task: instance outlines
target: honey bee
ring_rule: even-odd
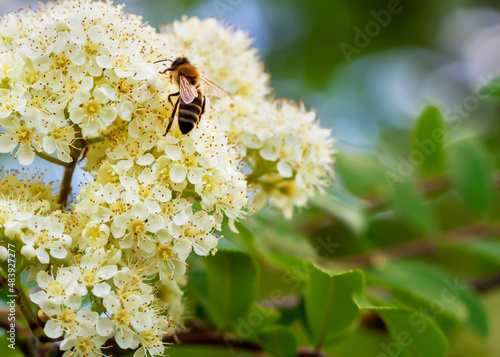
[[[180,129],[183,134],[187,134],[198,124],[205,109],[205,97],[204,92],[208,95],[213,95],[226,100],[232,101],[231,96],[224,90],[216,84],[202,76],[186,57],[178,57],[172,62],[171,67],[159,73],[164,74],[169,71],[171,77],[179,87],[179,91],[168,96],[169,103],[173,105],[171,97],[175,96],[179,96],[176,102],[168,125],[166,129],[165,136],[169,131],[174,121],[175,114],[178,108],[178,124]],[[155,63],[172,60],[161,60],[153,63]]]

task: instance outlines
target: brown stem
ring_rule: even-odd
[[[43,152],[36,152],[36,155],[41,158],[52,163],[65,167],[70,167],[72,163],[70,163],[64,162],[54,157]]]
[[[475,290],[479,292],[485,292],[497,287],[500,286],[500,275],[495,275],[483,278],[469,282],[469,285]]]
[[[74,175],[75,166],[70,166],[72,167],[66,167],[64,173],[63,180],[62,180],[60,192],[58,201],[62,208],[66,208],[68,199],[70,192],[71,194],[71,184],[73,173]],[[72,162],[76,162],[74,158]]]
[[[427,197],[441,194],[447,192],[450,187],[451,187],[451,183],[448,177],[437,177],[439,178],[425,179],[420,181],[417,185],[417,189],[419,193],[423,196]],[[365,209],[370,212],[374,212],[382,210],[389,206],[390,202],[385,198],[373,195],[375,196],[370,196],[363,199],[364,203]]]
[[[435,236],[427,237],[421,240],[413,241],[361,254],[343,258],[333,259],[331,263],[337,265],[346,265],[360,267],[373,265],[386,260],[401,259],[430,254],[436,251],[437,248],[444,246],[456,245],[476,239],[481,236],[496,235],[500,234],[500,225],[477,224],[438,234],[440,236]]]
[[[450,188],[452,184],[448,177],[436,177],[438,178],[424,179],[416,184],[418,192],[425,197],[432,197],[447,192]],[[383,210],[389,206],[391,202],[384,197],[382,197],[375,195],[362,198],[365,210],[372,213]],[[493,175],[493,186],[498,190],[500,190],[500,172],[495,172]],[[335,220],[333,224],[337,223]]]
[[[69,196],[71,192],[71,183],[74,172],[77,164],[78,164],[80,157],[86,146],[86,142],[83,138],[79,138],[74,141],[73,145],[70,149],[70,155],[72,159],[68,166],[65,167],[64,175],[61,184],[60,192],[58,202],[63,210],[67,205]],[[76,124],[74,127],[78,137],[81,137],[81,132],[80,128]]]
[[[19,309],[27,322],[29,328],[35,336],[39,336],[43,335],[42,323],[38,317],[38,316],[33,310],[31,306],[31,301],[29,298],[28,293],[24,286],[23,286],[20,278],[22,274],[16,275],[16,283],[15,290],[18,302]]]

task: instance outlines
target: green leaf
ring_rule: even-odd
[[[298,352],[298,348],[296,339],[293,333],[287,328],[280,326],[269,326],[264,328],[259,335],[259,339],[262,345],[264,350],[269,353],[273,356],[280,357],[295,357]]]
[[[358,270],[342,272],[333,274],[325,271],[311,264],[310,273],[310,278],[307,284],[304,297],[306,321],[311,332],[311,341],[319,348],[332,339],[344,330],[352,325],[359,315],[359,310],[352,297],[353,293],[362,291],[364,282],[363,273]]]
[[[220,238],[217,247],[218,252],[219,250],[232,251],[237,251],[245,253],[249,253],[248,252],[245,246],[243,246],[240,242],[236,241],[236,242],[229,240],[225,238]]]
[[[462,323],[481,336],[486,336],[488,332],[488,321],[485,309],[478,297],[465,285],[459,281],[457,277],[453,276],[442,270],[428,264],[412,261],[398,261],[388,263],[366,272],[367,281],[377,285],[381,285],[415,299],[422,304],[420,311],[427,313],[432,317],[442,314]]]
[[[445,158],[443,144],[443,138],[444,134],[443,127],[443,119],[441,114],[437,108],[433,106],[427,106],[418,119],[414,133],[412,151],[411,155],[417,164],[423,177],[435,176],[442,174],[445,170]]]
[[[451,151],[450,162],[450,173],[454,185],[463,199],[473,212],[483,215],[486,213],[489,207],[492,189],[492,181],[491,177],[492,167],[491,159],[478,146],[469,140],[464,140],[455,144]]]
[[[488,96],[486,95],[496,96],[500,96],[500,77],[495,77],[487,84],[482,88],[480,90],[483,95]]]
[[[346,224],[352,231],[354,233],[360,235],[366,232],[368,222],[364,208],[359,200],[346,202],[346,200],[342,201],[333,195],[327,196],[319,196],[319,195],[311,200],[311,204],[325,211],[330,213],[335,217]]]
[[[372,195],[383,195],[388,194],[388,188],[384,174],[386,170],[375,155],[351,154],[336,154],[336,169],[342,181],[350,192],[356,196],[360,197],[364,197]]]
[[[14,342],[14,345],[11,340],[8,340],[9,336],[8,334],[2,331],[0,333],[0,353],[5,356],[14,357],[21,357],[26,356],[18,343],[19,342]],[[23,351],[27,353],[29,351]],[[14,348],[11,347],[13,346]]]
[[[393,201],[395,214],[408,224],[415,228],[420,232],[424,234],[428,234],[436,230],[436,224],[435,219],[429,207],[428,206],[419,195],[411,184],[407,182],[395,184],[395,189]]]
[[[255,298],[257,290],[258,280],[258,272],[257,267],[251,257],[247,254],[241,251],[220,249],[216,255],[204,259],[207,274],[208,308],[213,318],[215,323],[221,331],[229,331],[233,326],[234,322],[238,317],[242,317],[247,312]]]
[[[392,343],[380,343],[380,356],[421,357],[445,357],[448,348],[446,337],[438,326],[430,319],[426,316],[414,310],[400,306],[387,306],[375,305],[364,296],[357,293],[354,298],[359,308],[365,310],[373,310],[381,317],[387,327],[390,334],[393,339]]]
[[[206,270],[196,269],[192,269],[189,274],[191,279],[188,287],[189,296],[192,298],[204,308],[208,314],[210,310],[209,307],[207,282]]]
[[[481,257],[495,264],[500,265],[500,241],[492,238],[490,239],[485,239],[474,241],[467,243],[454,247],[454,249],[458,250]]]
[[[246,314],[236,319],[233,326],[233,331],[240,339],[248,340],[257,338],[261,330],[266,327],[277,323],[281,317],[281,314],[279,310],[272,308],[265,307],[260,305],[253,304],[247,312]]]

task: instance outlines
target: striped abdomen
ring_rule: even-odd
[[[202,112],[202,108],[203,96],[200,90],[198,88],[198,96],[190,103],[184,103],[180,97],[178,117],[178,121],[179,127],[182,133],[185,134],[189,133],[196,125],[199,121],[201,117]]]

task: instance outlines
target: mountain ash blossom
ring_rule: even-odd
[[[123,6],[104,1],[64,0],[57,3],[40,4],[40,10],[29,10],[8,14],[0,18],[0,152],[13,154],[22,165],[30,165],[37,155],[64,166],[74,167],[75,150],[83,147],[86,181],[80,185],[68,208],[51,185],[43,183],[43,175],[4,171],[0,172],[0,248],[7,243],[15,245],[39,289],[30,295],[45,323],[44,330],[47,337],[59,339],[63,356],[100,356],[106,353],[106,344],[113,339],[120,348],[135,350],[135,357],[165,354],[165,337],[183,327],[185,312],[184,290],[189,256],[215,254],[223,225],[241,220],[270,203],[288,217],[331,181],[333,145],[329,130],[320,127],[315,113],[293,103],[272,98],[268,74],[245,32],[225,27],[215,20],[183,19],[163,28],[160,32],[143,23],[142,18],[124,11]],[[232,102],[207,96],[205,112],[196,127],[187,135],[181,134],[176,118],[169,133],[164,135],[174,110],[167,96],[180,90],[167,74],[161,74],[167,64],[155,61],[187,56],[204,76],[218,84],[233,96]],[[0,249],[0,261],[5,258],[5,249]]]

